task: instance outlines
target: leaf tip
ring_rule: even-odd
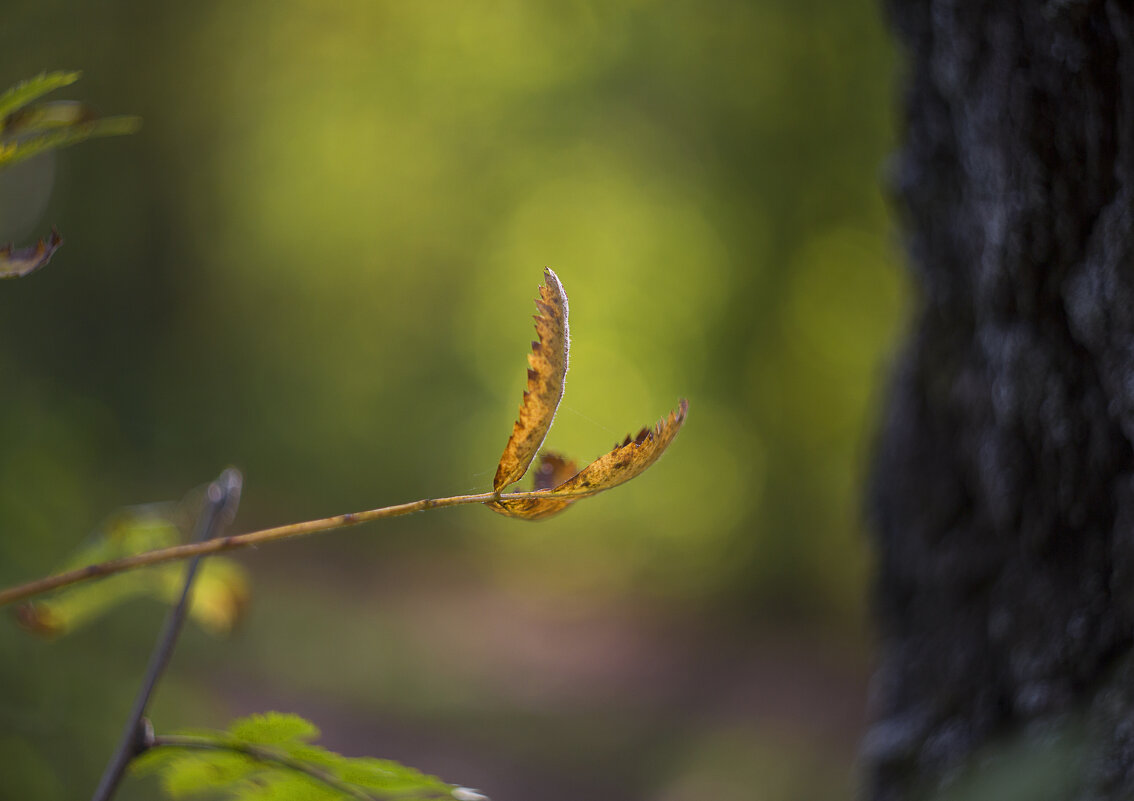
[[[451,795],[455,801],[491,801],[487,796],[472,788],[458,786],[453,788]]]
[[[560,279],[552,268],[545,266],[544,269],[544,280],[545,284],[555,287],[560,294],[564,293]]]

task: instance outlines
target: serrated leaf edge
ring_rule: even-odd
[[[566,293],[559,278],[551,268],[546,268],[536,304],[540,313],[534,316],[539,340],[532,342],[532,351],[528,356],[529,365],[527,385],[511,435],[499,461],[493,485],[496,492],[523,478],[547,435],[564,392],[569,360],[569,307]]]
[[[494,511],[503,515],[532,521],[546,519],[563,511],[578,500],[608,490],[640,475],[661,457],[683,425],[688,413],[688,401],[681,398],[677,408],[661,419],[652,427],[643,427],[636,436],[629,435],[620,443],[616,443],[613,449],[555,487],[547,490],[535,489],[534,493],[547,492],[550,498],[533,497],[514,499],[497,499],[484,504]],[[596,473],[613,469],[609,476],[614,479],[593,483]],[[634,458],[643,448],[653,449],[640,464],[635,464]],[[624,464],[631,469],[616,469]]]

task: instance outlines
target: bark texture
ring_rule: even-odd
[[[874,723],[862,748],[870,798],[881,801],[949,795],[978,756],[1015,737],[1042,739],[1077,727],[1083,734],[1059,780],[1043,789],[1052,799],[1134,798],[1134,672],[1126,659],[1134,643],[1134,32],[1130,4],[1097,0],[892,0],[887,10],[906,55],[903,144],[893,170],[894,194],[903,213],[909,258],[921,296],[909,343],[898,364],[877,455],[871,501],[879,558],[876,598],[882,655],[874,686]]]

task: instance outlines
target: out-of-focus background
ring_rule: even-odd
[[[188,628],[152,710],[157,729],[224,725],[237,714],[276,709],[310,716],[335,750],[395,758],[505,801],[653,801],[848,798],[871,661],[868,551],[860,499],[887,371],[901,333],[906,289],[882,174],[894,137],[894,51],[874,1],[404,3],[385,0],[161,3],[7,0],[0,11],[0,87],[49,69],[83,69],[83,81],[58,94],[145,119],[138,135],[86,143],[0,174],[0,242],[28,243],[57,224],[67,242],[45,270],[0,286],[0,579],[6,585],[51,571],[117,508],[180,496],[233,463],[246,474],[238,531],[422,498],[488,490],[519,402],[541,268],[555,267],[570,296],[573,340],[568,389],[547,446],[588,460],[689,397],[690,419],[664,459],[641,478],[542,524],[510,520],[475,507],[442,510],[242,553],[254,590],[245,618],[228,638]],[[62,639],[46,643],[0,619],[0,798],[73,799],[89,794],[121,728],[164,609],[140,599]],[[153,780],[133,780],[121,798],[155,797]]]

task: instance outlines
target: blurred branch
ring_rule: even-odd
[[[143,719],[149,700],[170,659],[186,615],[193,583],[202,557],[198,555],[187,565],[180,601],[168,613],[163,630],[152,652],[146,673],[118,747],[106,768],[91,801],[110,801],[130,760],[145,748],[145,738],[138,736],[146,729]],[[202,544],[214,538],[224,523],[225,517],[234,515],[242,484],[241,473],[231,468],[225,470],[207,489],[205,504],[197,520],[195,535],[196,544]]]
[[[150,551],[72,570],[35,580],[0,591],[0,607],[73,584],[147,566],[198,556],[238,549],[275,541],[343,528],[374,520],[404,515],[435,508],[502,501],[577,498],[587,494],[578,492],[554,492],[540,491],[505,493],[483,493],[422,500],[355,513],[350,513],[247,533]]]

